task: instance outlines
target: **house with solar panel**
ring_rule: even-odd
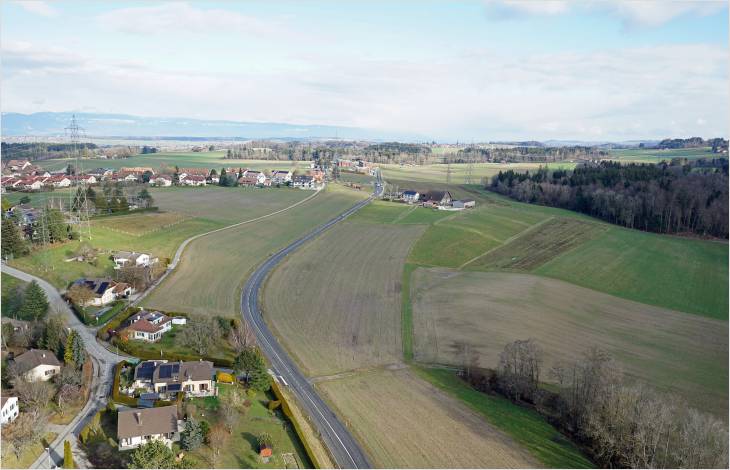
[[[92,292],[93,297],[82,306],[101,306],[106,305],[120,298],[130,296],[133,290],[129,284],[121,282],[117,282],[109,278],[83,278],[75,281],[73,285],[81,285],[86,287]]]
[[[134,381],[132,388],[145,390],[149,393],[159,394],[159,398],[170,398],[182,392],[187,396],[199,397],[217,395],[214,379],[215,375],[213,363],[209,361],[187,361],[169,362],[165,360],[141,361],[135,368]]]

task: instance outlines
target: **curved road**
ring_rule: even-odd
[[[245,284],[241,299],[241,309],[244,320],[253,328],[261,351],[269,360],[276,375],[281,376],[297,397],[303,409],[308,413],[339,468],[372,468],[358,443],[335,414],[317,393],[313,386],[301,372],[276,339],[268,328],[263,318],[259,302],[259,294],[264,281],[267,276],[277,264],[304,244],[313,239],[329,228],[371,202],[375,196],[381,194],[383,187],[378,172],[374,195],[358,203],[341,214],[273,255],[257,268]]]

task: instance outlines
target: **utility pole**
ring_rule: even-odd
[[[451,163],[451,159],[448,155],[444,157],[446,159],[447,163],[447,167],[446,180],[447,184],[451,183],[452,170]]]
[[[87,189],[85,180],[82,179],[83,173],[82,166],[78,144],[80,140],[80,136],[84,129],[79,127],[74,114],[68,127],[65,128],[66,134],[73,146],[73,153],[75,157],[75,171],[73,188],[76,190],[72,191],[70,196],[71,200],[70,209],[71,214],[76,213],[76,218],[78,222],[80,236],[85,231],[90,241],[91,239],[91,234],[89,216],[89,203],[87,199]]]

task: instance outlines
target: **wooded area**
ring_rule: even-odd
[[[511,170],[496,174],[487,188],[520,201],[569,209],[584,213],[618,225],[652,232],[678,234],[687,233],[728,239],[728,159],[701,159],[693,162],[685,163],[679,160],[656,165],[646,164],[623,164],[607,161],[598,164],[581,166],[572,171],[542,168],[536,172],[517,173]]]

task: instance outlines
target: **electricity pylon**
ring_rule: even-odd
[[[87,188],[86,181],[82,178],[83,174],[80,153],[78,146],[79,141],[84,129],[79,127],[74,114],[70,123],[65,129],[68,138],[73,145],[73,151],[75,158],[75,173],[73,176],[74,183],[72,187],[74,188],[70,195],[70,213],[75,215],[79,228],[79,234],[86,232],[89,240],[91,240],[91,233],[89,217],[89,203],[87,199]]]

